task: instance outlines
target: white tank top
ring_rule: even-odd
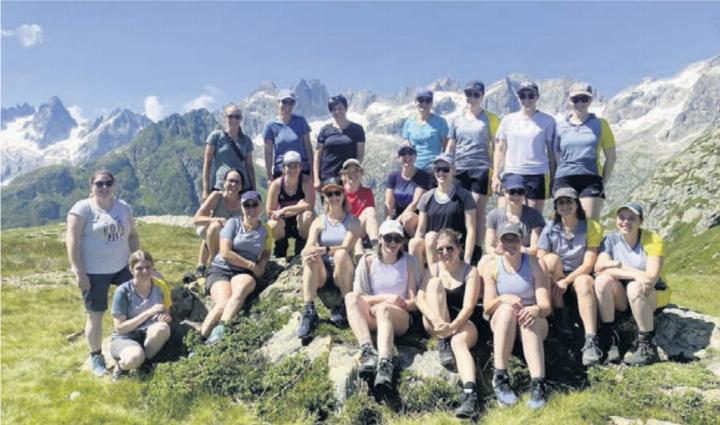
[[[394,294],[399,296],[404,299],[407,299],[408,285],[407,260],[407,254],[393,264],[386,264],[380,261],[378,256],[374,256],[371,263],[370,284],[372,291],[372,295],[389,294]]]

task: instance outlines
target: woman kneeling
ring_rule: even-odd
[[[487,263],[483,269],[485,313],[490,316],[490,324],[493,332],[494,354],[494,368],[493,386],[498,402],[505,407],[517,404],[517,397],[511,388],[507,370],[507,364],[519,329],[525,358],[531,376],[531,391],[528,405],[532,408],[541,408],[546,404],[545,369],[543,341],[548,332],[548,324],[546,318],[551,311],[550,298],[547,287],[547,278],[540,267],[537,259],[521,252],[522,231],[518,223],[504,223],[498,230],[498,236],[504,255],[496,257],[496,261]]]

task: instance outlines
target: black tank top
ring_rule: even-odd
[[[285,182],[284,175],[281,179],[281,185],[280,192],[278,198],[278,202],[279,206],[283,208],[289,206],[297,204],[300,200],[304,199],[305,195],[302,188],[302,182],[304,176],[300,175],[298,183],[298,187],[294,195],[289,195],[285,189]]]
[[[466,285],[465,281],[470,270],[470,265],[464,262],[463,261],[464,269],[461,280],[462,284],[455,288],[451,289],[445,288],[446,294],[447,305],[450,310],[460,310],[463,308]],[[439,276],[439,261],[436,265],[435,276]]]

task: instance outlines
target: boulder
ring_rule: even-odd
[[[315,338],[306,346],[302,346],[302,340],[297,337],[295,333],[299,325],[300,319],[300,312],[294,312],[287,324],[273,335],[265,344],[261,349],[262,354],[273,364],[279,363],[287,357],[298,352],[302,353],[312,361],[330,351],[331,337],[327,336]]]
[[[460,383],[458,374],[450,371],[440,364],[439,353],[437,350],[432,350],[422,351],[414,347],[398,347],[399,354],[397,359],[400,367],[411,372],[420,379],[427,378],[438,378],[451,384],[456,385]]]
[[[687,361],[710,357],[711,351],[720,352],[720,318],[717,318],[683,309],[674,307],[664,309],[655,315],[656,323],[656,341],[658,345],[667,355],[670,360]]]
[[[328,377],[332,383],[334,389],[335,397],[339,406],[343,405],[346,400],[353,394],[358,387],[358,382],[359,378],[357,373],[358,365],[357,356],[359,352],[359,348],[346,345],[336,345],[331,348],[328,358]]]

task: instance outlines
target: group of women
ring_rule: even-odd
[[[572,85],[568,101],[571,112],[559,122],[535,108],[540,94],[537,84],[524,81],[515,92],[522,109],[501,119],[483,108],[484,83],[471,80],[464,91],[468,107],[450,123],[432,112],[433,92],[419,89],[416,98],[417,114],[407,119],[402,131],[404,141],[397,150],[400,168],[387,177],[384,201],[384,221],[379,222],[372,190],[362,184],[365,135],[361,126],[347,119],[348,101],[340,94],[327,102],[332,121],[321,129],[314,153],[310,141],[310,127],[302,117],[293,114],[296,99],[292,92],[282,91],[278,98],[278,115],[263,130],[269,191],[264,204],[256,188],[251,141],[240,129],[241,111],[235,104],[225,109],[226,127],[208,136],[203,172],[203,201],[194,218],[201,241],[197,273],[203,276],[213,305],[200,330],[210,344],[222,338],[228,324],[264,273],[269,257],[288,257],[290,237],[295,255],[302,255],[303,312],[296,336],[310,339],[319,319],[315,306],[318,288],[332,283],[344,299],[331,311],[330,321],[338,326],[350,326],[360,346],[359,373],[381,389],[393,385],[393,338],[411,330],[414,316],[437,342],[440,362],[447,367],[456,367],[463,384],[458,417],[473,417],[477,402],[475,362],[470,349],[478,343],[477,322],[487,319],[493,332],[494,388],[498,403],[507,406],[518,403],[507,372],[507,363],[518,335],[532,380],[528,405],[538,409],[546,404],[544,344],[551,320],[559,335],[573,334],[571,304],[575,299],[585,338],[581,362],[587,366],[620,359],[619,338],[614,328],[615,313],[630,308],[640,334],[623,361],[634,366],[658,361],[653,318],[664,245],[659,235],[641,228],[644,216],[642,206],[629,202],[616,210],[617,231],[605,236],[597,221],[615,156],[613,135],[606,121],[587,111],[593,99],[590,86]],[[91,197],[78,202],[68,213],[68,253],[88,310],[86,332],[94,373],[101,375],[107,372],[100,350],[101,328],[110,283],[121,284],[114,296],[112,312],[115,325],[111,354],[117,361],[113,374],[117,377],[151,359],[169,336],[167,305],[159,295],[150,254],[140,251],[130,206],[112,196],[116,178],[108,171],[97,171],[91,178]],[[553,215],[547,224],[541,212],[552,186]],[[486,215],[485,208],[491,192],[499,193],[498,206]],[[316,192],[321,196],[323,214],[315,215]],[[268,221],[261,220],[263,205]],[[375,346],[370,333],[377,332]]]

